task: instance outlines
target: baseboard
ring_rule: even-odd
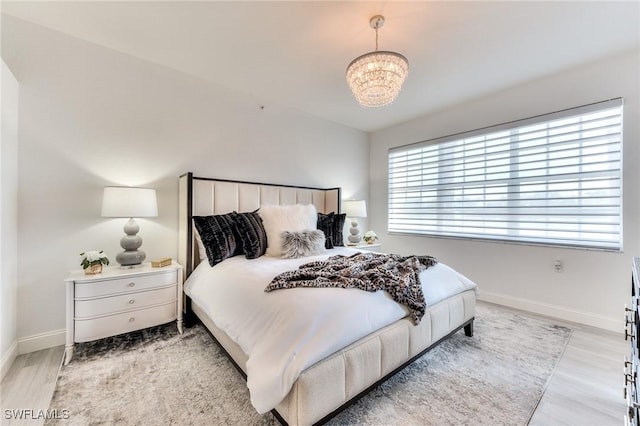
[[[33,352],[57,346],[64,345],[66,340],[66,332],[64,328],[60,330],[55,330],[50,332],[42,333],[18,339],[18,353],[19,355]]]
[[[560,306],[537,302],[529,300],[485,291],[481,291],[478,298],[480,300],[489,302],[538,314],[595,327],[621,333],[623,329],[622,315],[618,318],[612,318],[583,311],[576,310]]]
[[[18,344],[17,340],[14,340],[10,347],[6,352],[0,359],[0,380],[4,378],[6,374],[9,370],[18,354]]]

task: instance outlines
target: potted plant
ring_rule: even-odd
[[[84,257],[82,259],[81,265],[87,275],[99,274],[102,273],[102,269],[103,265],[109,265],[109,260],[102,250],[98,251],[93,250],[91,251],[87,251],[79,254]]]
[[[373,244],[378,238],[374,231],[368,231],[364,234],[363,239],[363,240],[369,244]]]

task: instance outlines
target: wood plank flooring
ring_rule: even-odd
[[[44,423],[44,419],[38,419],[38,410],[44,410],[48,409],[55,387],[57,377],[61,366],[65,346],[59,346],[43,350],[18,356],[0,384],[0,405],[2,409],[0,416],[0,425],[40,425]],[[10,410],[9,414],[6,410]]]
[[[618,334],[597,329],[574,325],[574,330],[570,341],[561,359],[542,399],[530,422],[532,426],[546,425],[623,425],[626,403],[623,397],[623,380],[622,371],[624,355],[630,355],[630,344],[624,340],[622,333]]]
[[[554,425],[578,425],[617,426],[622,424],[626,406],[622,393],[622,374],[623,356],[629,354],[629,344],[624,340],[623,335],[590,327],[517,311],[521,314],[545,320],[572,328],[573,332],[567,347],[530,422],[532,426]],[[17,420],[7,419],[5,410],[30,409],[35,411],[48,408],[55,386],[55,381],[61,364],[64,346],[44,350],[19,356],[1,383],[1,405],[0,424],[5,425],[41,425],[45,420]],[[502,309],[516,311],[508,308]]]

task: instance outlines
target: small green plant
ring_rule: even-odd
[[[364,241],[368,243],[372,243],[377,240],[378,240],[378,238],[374,231],[367,231],[364,235],[363,237]]]
[[[102,264],[105,265],[109,265],[109,260],[102,250],[98,251],[93,250],[91,251],[87,251],[79,254],[84,257],[82,259],[81,265],[84,270],[94,265]]]

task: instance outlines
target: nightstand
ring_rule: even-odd
[[[133,268],[106,267],[100,275],[85,275],[83,270],[74,270],[66,280],[66,328],[65,365],[70,362],[73,355],[74,343],[91,341],[146,328],[176,320],[178,331],[182,334],[182,311],[183,267],[174,261],[171,265],[154,269],[149,262]]]
[[[351,247],[360,250],[362,250],[374,252],[380,252],[381,250],[381,243],[375,243],[371,244],[365,243],[361,243],[355,246],[349,246]]]

